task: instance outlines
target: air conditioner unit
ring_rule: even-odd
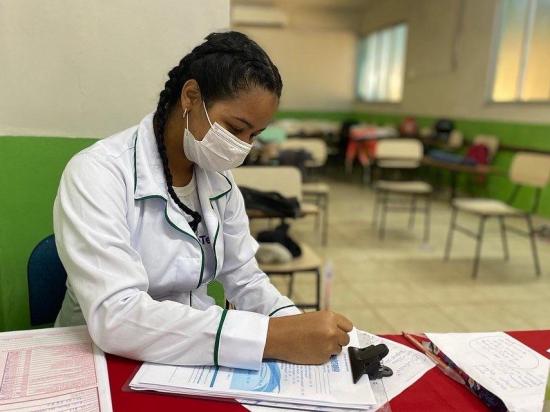
[[[231,19],[232,26],[270,27],[286,27],[288,24],[288,18],[281,10],[273,6],[234,5],[232,8]]]

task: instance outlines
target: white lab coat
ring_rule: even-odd
[[[152,127],[152,115],[147,115],[139,125],[100,141],[73,157],[64,171],[54,205],[54,229],[58,251],[68,275],[67,283],[68,289],[56,325],[62,326],[86,323],[93,341],[106,352],[140,360],[177,365],[216,365],[254,369],[260,368],[266,338],[269,317],[301,313],[290,300],[279,293],[259,267],[254,257],[258,246],[250,234],[242,196],[230,172],[220,173],[208,172],[195,165],[195,176],[205,224],[215,252],[215,279],[223,284],[227,298],[238,309],[227,311],[216,305],[206,293],[207,274],[203,273],[203,252],[183,213],[168,194]]]

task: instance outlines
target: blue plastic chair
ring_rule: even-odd
[[[54,235],[53,234],[40,241],[33,250],[29,258],[27,268],[28,285],[31,325],[35,326],[54,323],[63,301],[66,289],[66,281],[67,275],[60,259],[56,248]]]

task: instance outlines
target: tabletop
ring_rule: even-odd
[[[131,411],[135,412],[157,410],[166,411],[175,410],[206,411],[211,412],[222,411],[226,412],[246,410],[243,406],[233,400],[221,401],[157,393],[129,391],[128,383],[140,366],[139,362],[107,354],[107,360],[113,408],[114,411]],[[394,412],[405,411],[409,412],[434,410],[457,411],[488,411],[485,405],[469,392],[465,387],[450,379],[437,368],[433,368],[412,385],[390,402],[391,407]],[[550,329],[539,331],[516,331],[507,333],[546,357],[550,356],[547,351],[550,347]],[[383,335],[384,337],[408,346],[413,347],[401,335]]]

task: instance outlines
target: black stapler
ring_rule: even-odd
[[[352,372],[353,382],[357,383],[363,374],[367,374],[371,380],[391,376],[394,372],[388,367],[381,365],[381,361],[389,352],[388,347],[384,344],[379,344],[377,345],[371,345],[364,348],[348,347],[348,350]]]

